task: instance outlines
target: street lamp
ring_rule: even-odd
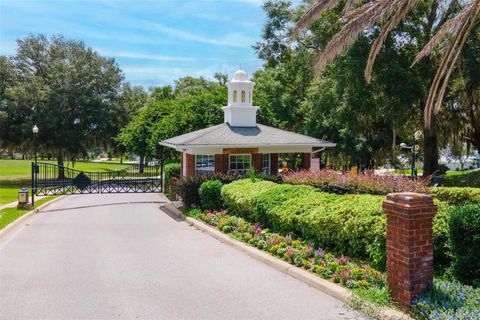
[[[36,186],[36,178],[38,170],[37,161],[37,138],[39,131],[38,125],[34,125],[32,129],[33,135],[34,158],[34,163],[32,166],[32,206],[34,207],[35,198]]]
[[[411,145],[407,145],[406,143],[401,143],[400,146],[401,148],[410,150],[412,151],[412,155],[411,172],[412,179],[415,179],[416,177],[415,163],[416,159],[416,152],[417,148],[416,144],[418,140],[420,140],[422,136],[422,132],[418,129],[413,135],[413,140]]]

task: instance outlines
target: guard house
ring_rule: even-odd
[[[224,112],[224,123],[161,141],[160,145],[173,148],[181,153],[181,176],[191,176],[197,174],[207,174],[232,172],[243,173],[252,168],[256,171],[268,174],[278,174],[279,166],[279,154],[301,154],[302,161],[301,169],[310,169],[311,154],[314,148],[334,147],[335,143],[299,134],[256,123],[256,114],[259,107],[252,104],[254,82],[250,81],[246,72],[241,69],[234,73],[231,81],[227,82],[228,92],[228,105],[222,108]]]

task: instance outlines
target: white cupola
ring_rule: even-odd
[[[256,127],[256,112],[260,108],[252,105],[254,82],[250,81],[246,72],[242,70],[239,70],[234,73],[231,81],[227,82],[228,94],[228,102],[227,106],[222,108],[224,112],[224,122],[236,127]]]

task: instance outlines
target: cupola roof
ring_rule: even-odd
[[[233,75],[231,82],[248,82],[249,80],[247,73],[243,70],[239,69],[241,70],[237,70]]]

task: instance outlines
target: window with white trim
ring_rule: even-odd
[[[251,168],[251,155],[249,154],[236,154],[234,155],[230,155],[229,158],[229,170],[238,173],[244,173]]]
[[[262,172],[265,174],[269,175],[270,173],[270,154],[262,154]]]
[[[234,90],[233,93],[233,102],[236,103],[237,101],[237,90]]]
[[[209,175],[214,173],[215,167],[215,159],[214,155],[196,155],[195,166],[195,173],[201,175]]]

